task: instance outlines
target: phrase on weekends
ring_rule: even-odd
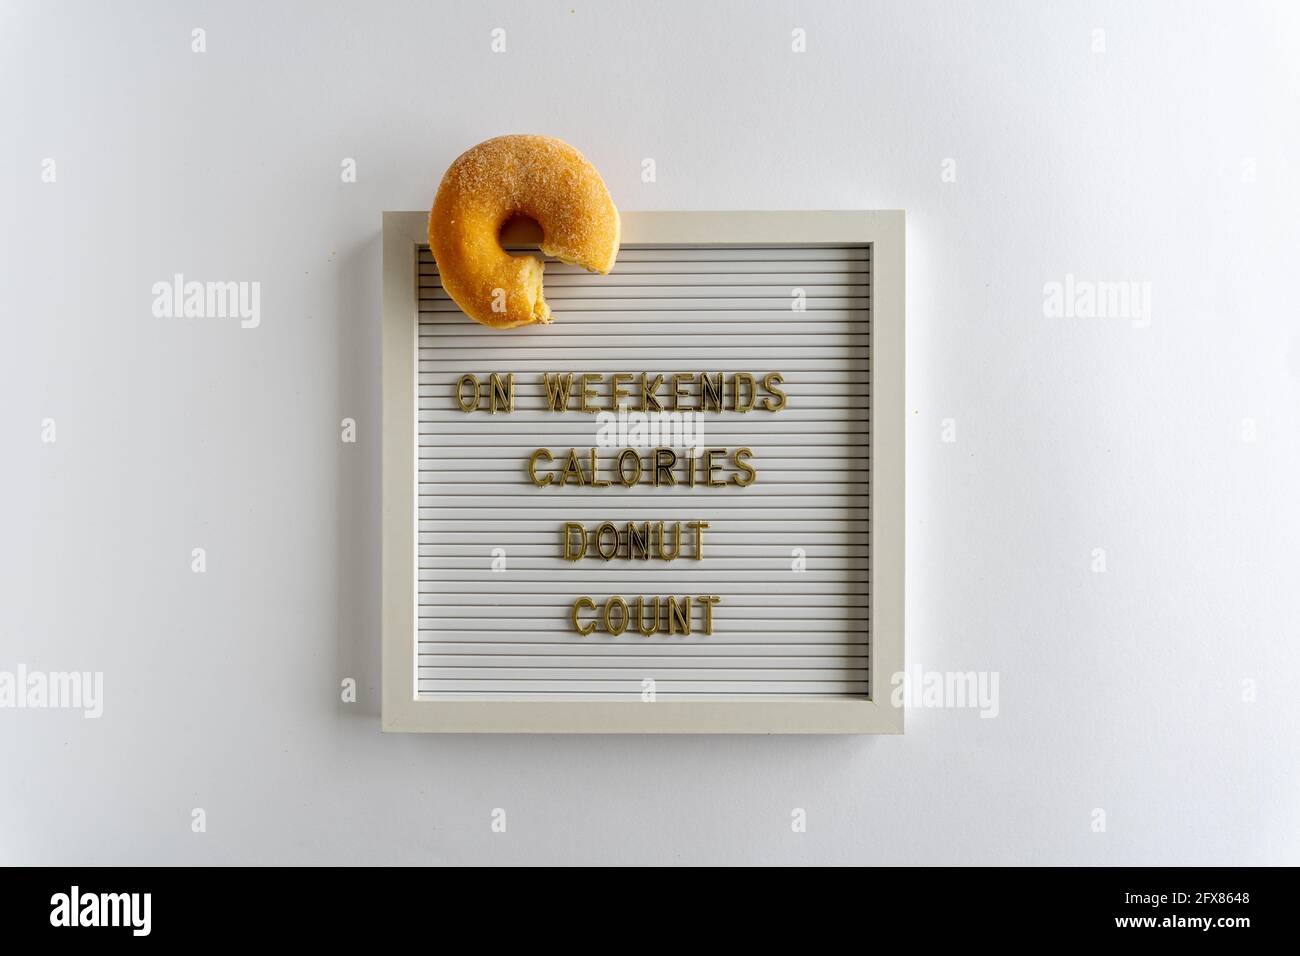
[[[784,375],[775,371],[762,374],[743,372],[638,373],[542,372],[539,409],[559,414],[642,413],[621,448],[535,448],[523,464],[531,484],[558,492],[622,488],[748,488],[759,478],[751,447],[707,447],[679,450],[669,445],[648,445],[642,437],[663,435],[648,416],[681,414],[777,414],[788,406]],[[559,554],[565,561],[647,561],[705,560],[705,532],[714,526],[705,519],[675,517],[643,521],[603,522],[591,527],[580,521],[563,522]],[[573,630],[583,638],[599,630],[615,637],[626,634],[677,636],[712,635],[720,595],[700,594],[623,597],[617,594],[597,600],[585,595],[572,601],[569,617]],[[465,413],[509,414],[517,410],[515,373],[490,373],[485,380],[466,372],[455,383],[455,405]]]

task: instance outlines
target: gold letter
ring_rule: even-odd
[[[548,461],[553,461],[553,457],[549,449],[543,448],[539,448],[530,455],[528,466],[528,472],[533,483],[540,487],[548,486],[554,479],[553,474],[548,473],[543,481],[536,473],[536,463],[541,457],[545,457]]]
[[[732,475],[730,481],[737,486],[746,487],[754,482],[756,475],[756,470],[745,461],[753,455],[752,450],[746,446],[735,450],[733,454],[733,463],[739,468],[748,473],[748,477],[744,479],[737,475]]]
[[[638,596],[637,601],[637,613],[636,618],[638,631],[644,636],[648,637],[654,634],[658,630],[659,608],[659,600],[656,596],[654,608],[654,617],[649,628],[645,627],[644,613],[645,600],[643,596]]]
[[[651,538],[649,521],[644,522],[643,529],[639,529],[634,521],[628,521],[627,526],[629,560],[637,558],[648,560],[650,556],[649,551],[649,543]]]
[[[574,478],[574,483],[580,486],[586,485],[581,465],[575,448],[571,448],[567,459],[561,473],[560,484],[564,485],[570,483],[570,475]]]
[[[607,480],[600,480],[598,477],[598,453],[597,448],[591,447],[589,456],[591,475],[591,483],[593,487],[607,487],[611,483]]]
[[[586,636],[596,629],[596,624],[594,620],[585,626],[579,623],[579,609],[583,607],[595,609],[595,602],[589,597],[584,596],[579,598],[574,601],[571,611],[571,621],[574,628],[581,636]]]
[[[728,483],[726,479],[715,479],[715,472],[720,470],[721,466],[715,462],[715,458],[726,453],[726,448],[709,448],[704,451],[703,464],[707,474],[707,483],[709,487],[722,487]]]
[[[567,411],[571,391],[573,384],[573,373],[571,372],[561,377],[560,373],[543,373],[542,378],[547,397],[548,407],[553,411]]]
[[[691,596],[685,596],[682,600],[681,609],[673,596],[667,597],[668,605],[668,632],[670,636],[679,632],[688,637],[691,632]]]
[[[720,596],[712,595],[703,595],[696,598],[703,607],[703,629],[706,636],[712,635],[712,616],[713,606],[720,603]]]
[[[716,379],[711,379],[708,373],[699,373],[701,391],[700,412],[712,411],[723,412],[724,377],[722,372],[716,373]]]
[[[618,456],[617,464],[621,482],[627,487],[635,485],[640,479],[642,468],[639,452],[632,448],[625,448]],[[636,466],[634,474],[629,478],[624,464],[629,456]]]
[[[707,521],[696,520],[688,522],[687,527],[696,530],[695,541],[695,560],[701,560],[703,557],[703,530],[711,527]]]
[[[475,375],[467,372],[458,379],[456,398],[461,409],[466,412],[471,412],[478,407],[479,399],[479,383]],[[473,400],[472,404],[467,403],[464,397],[464,387],[467,383],[473,385]]]
[[[768,411],[775,412],[786,407],[787,401],[786,394],[776,386],[785,381],[781,372],[771,372],[763,380],[764,387],[772,396],[776,396],[776,403],[770,396],[764,400],[764,406]]]
[[[608,599],[605,605],[603,618],[606,631],[615,637],[622,634],[626,628],[628,621],[628,606],[624,599],[618,596],[613,596]],[[611,609],[616,606],[620,607],[619,622],[616,630],[611,621]]]
[[[680,521],[674,522],[675,536],[675,546],[671,553],[667,552],[665,545],[665,539],[664,520],[658,521],[658,537],[659,541],[658,550],[659,559],[666,561],[670,561],[675,559],[679,556],[681,547],[681,525]]]
[[[683,408],[682,398],[690,399],[690,391],[686,384],[695,378],[691,373],[676,373],[671,376],[672,396],[671,410],[692,410],[688,408]]]
[[[648,373],[641,372],[641,406],[640,411],[662,411],[662,406],[655,393],[662,384],[664,378],[663,374],[656,375],[653,380],[649,379]]]
[[[755,381],[752,374],[740,371],[733,376],[733,400],[734,410],[741,413],[745,413],[753,409],[755,397]],[[747,399],[742,401],[742,383],[747,387],[748,391]]]
[[[654,484],[657,487],[663,484],[670,486],[677,484],[671,468],[676,464],[677,458],[676,452],[670,448],[660,447],[654,450],[655,469]]]
[[[499,373],[492,372],[490,376],[491,398],[490,413],[495,414],[497,410],[498,395],[507,412],[512,412],[514,408],[514,372],[508,373],[504,382],[503,382]]]
[[[565,522],[564,530],[563,559],[575,562],[584,557],[587,547],[587,539],[584,526],[577,522]],[[570,546],[572,536],[575,532],[579,535],[580,549],[575,553]]]
[[[605,521],[595,529],[595,537],[596,551],[604,561],[610,561],[616,556],[619,546],[619,535],[617,527],[611,521]],[[608,555],[603,547],[604,535],[607,530],[613,534],[613,543]]]
[[[611,411],[618,412],[623,410],[624,406],[622,402],[622,398],[630,396],[631,393],[622,388],[622,382],[633,382],[635,377],[632,373],[616,373],[611,377],[612,395],[612,404]]]
[[[593,387],[594,384],[599,382],[601,378],[600,373],[583,373],[581,377],[582,381],[582,390],[580,404],[580,410],[587,413],[595,413],[600,410],[591,402],[598,397]]]

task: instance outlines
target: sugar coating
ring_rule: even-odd
[[[620,231],[619,215],[598,172],[575,148],[555,138],[514,134],[488,140],[458,156],[444,176],[429,217],[429,240],[446,291],[469,316],[484,324],[504,328],[551,320],[542,293],[542,263],[534,258],[511,256],[501,248],[498,236],[502,225],[513,216],[524,215],[536,221],[543,231],[542,252],[602,274],[612,270],[617,254]],[[501,292],[505,293],[505,309],[501,309]]]

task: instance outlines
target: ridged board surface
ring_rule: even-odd
[[[867,247],[624,246],[613,274],[601,277],[548,259],[544,289],[556,319],[552,326],[498,332],[467,319],[445,293],[427,248],[419,258],[418,425],[418,690],[422,697],[640,699],[650,678],[657,698],[866,695],[868,691],[870,251]],[[751,448],[756,478],[749,487],[656,487],[644,480],[633,487],[536,487],[527,475],[528,455],[542,446],[556,454],[556,476],[570,447],[584,462],[597,446],[605,479],[611,478],[619,448],[600,448],[598,415],[547,410],[542,373],[644,373],[741,373],[781,372],[789,405],[779,411],[705,413],[700,447]],[[601,605],[606,597],[717,595],[712,635],[703,636],[698,603],[691,635],[575,634],[568,615],[573,600],[585,594]],[[683,556],[675,560],[562,560],[564,523],[708,520],[703,560],[691,560],[692,532],[684,527]],[[491,372],[515,372],[515,411],[464,413],[456,402],[456,380],[472,372],[486,385]],[[602,411],[610,399],[607,380],[598,393]],[[635,382],[626,385],[634,410],[639,393]],[[799,289],[807,310],[796,310]]]

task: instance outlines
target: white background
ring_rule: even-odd
[[[777,863],[1300,863],[1299,319],[1297,314],[1300,13],[1286,4],[603,3],[511,4],[12,4],[0,6],[0,430],[0,668],[104,671],[103,718],[63,711],[0,710],[0,862]],[[505,131],[556,134],[587,153],[624,210],[905,208],[908,216],[908,660],[913,669],[997,671],[1001,714],[914,708],[904,738],[446,737],[378,733],[380,211],[427,208],[444,167],[465,147]],[[178,272],[192,279],[261,282],[262,326],[243,330],[235,319],[155,319],[150,286]],[[1065,278],[1151,282],[1152,322],[1044,317],[1043,284]],[[340,702],[340,680],[357,678],[359,702]],[[358,443],[340,442],[341,418],[357,419]],[[207,549],[207,573],[190,572],[194,547]],[[807,833],[791,832],[791,809],[807,810]],[[192,28],[206,29],[207,53],[191,53]],[[507,53],[489,51],[494,27],[506,29]],[[806,29],[807,53],[791,51],[792,29]],[[42,419],[56,419],[57,442],[41,442]],[[191,832],[194,807],[206,810],[207,833]],[[507,810],[507,832],[490,832],[496,807]],[[57,182],[41,182],[43,159],[56,160]],[[359,181],[340,181],[349,156]]]

